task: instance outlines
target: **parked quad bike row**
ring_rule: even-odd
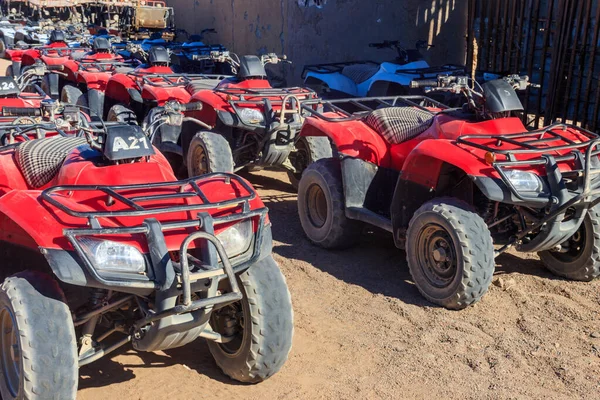
[[[265,65],[288,61],[284,56],[237,56],[226,51],[214,51],[204,57],[209,61],[228,65],[233,75],[175,73],[167,48],[128,44],[129,58],[119,54],[105,37],[95,37],[90,48],[74,49],[55,31],[49,45],[25,50],[10,76],[0,79],[0,227],[6,279],[0,287],[0,393],[3,398],[75,398],[79,369],[130,342],[137,351],[163,350],[184,345],[200,337],[207,339],[211,353],[224,373],[241,382],[260,382],[281,370],[290,350],[293,331],[293,310],[285,279],[272,257],[271,220],[252,184],[234,173],[243,169],[284,168],[298,191],[299,220],[309,240],[325,249],[341,249],[357,244],[369,225],[390,232],[397,247],[406,251],[409,268],[417,289],[431,302],[456,311],[479,301],[488,290],[494,271],[494,257],[512,247],[521,252],[536,252],[551,272],[569,279],[588,281],[600,275],[598,218],[600,187],[599,135],[575,126],[558,124],[528,132],[517,115],[523,108],[516,93],[531,87],[527,77],[512,75],[480,85],[464,75],[437,74],[433,79],[420,76],[408,82],[408,89],[426,91],[420,94],[324,99],[310,87],[273,88],[266,78]],[[435,99],[448,98],[461,107],[450,107]]]

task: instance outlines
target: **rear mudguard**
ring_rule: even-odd
[[[17,77],[21,75],[21,61],[14,61],[13,60],[12,65],[13,76]]]
[[[96,89],[88,89],[87,94],[88,106],[90,110],[90,116],[96,116],[101,119],[103,115],[104,101],[105,96],[104,92]]]
[[[47,74],[44,78],[48,85],[49,93],[45,93],[54,99],[58,99],[60,95],[59,76],[59,75],[52,73],[51,74]]]
[[[390,167],[391,163],[388,145],[381,136],[367,126],[361,121],[354,121],[329,123],[321,119],[313,118],[307,118],[305,121],[300,133],[301,136],[325,136],[329,137],[336,147],[338,152],[347,156],[363,160],[382,167]]]

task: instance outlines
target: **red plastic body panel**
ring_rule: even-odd
[[[399,144],[390,145],[376,132],[360,120],[345,122],[329,122],[313,117],[306,118],[301,134],[307,136],[329,136],[336,145],[339,152],[349,156],[359,158],[382,167],[402,171],[403,178],[425,186],[434,187],[437,183],[441,167],[445,163],[455,166],[469,175],[499,178],[498,172],[485,160],[485,151],[474,147],[456,143],[456,138],[465,135],[499,135],[517,133],[522,133],[527,131],[520,119],[514,117],[474,122],[456,118],[446,114],[440,114],[435,117],[432,125],[424,132],[415,138]],[[476,139],[475,142],[501,150],[511,150],[519,146],[504,142],[499,145],[497,139]],[[569,128],[560,133],[575,143],[588,141],[585,135],[573,128]],[[555,146],[566,143],[557,141],[546,141],[539,152],[519,155],[520,160],[539,158],[546,146]],[[561,170],[569,170],[575,167],[572,162],[558,163]],[[545,173],[541,167],[524,168],[542,175]],[[505,161],[504,156],[496,153],[497,161]],[[555,151],[555,155],[563,155],[570,151]],[[527,141],[534,137],[530,137],[518,140]]]
[[[83,157],[79,150],[75,149],[66,159],[61,170],[54,180],[42,188],[36,189],[29,189],[14,161],[14,150],[8,150],[0,153],[0,238],[13,243],[33,248],[42,247],[46,248],[72,250],[71,246],[62,231],[66,228],[88,227],[85,219],[72,217],[51,205],[41,200],[41,191],[48,187],[58,185],[122,185],[155,182],[164,182],[176,180],[168,161],[159,152],[147,162],[107,166],[97,166]],[[61,193],[62,203],[77,211],[114,211],[125,210],[126,206],[120,203],[108,205],[106,195],[98,192],[84,192],[77,191]],[[199,180],[198,184],[212,203],[250,194],[240,184],[233,180],[229,184],[217,178]],[[99,218],[102,227],[139,226],[146,217],[131,217]],[[166,246],[171,251],[177,251],[185,237],[193,230],[187,229],[165,232]],[[144,206],[170,206],[188,204],[202,204],[200,198],[195,197],[156,200]],[[163,222],[197,219],[196,212],[172,212],[152,216]],[[143,252],[148,252],[145,241],[135,235],[119,235],[112,237],[103,237],[135,246]],[[206,211],[215,217],[242,212],[241,207],[235,206],[224,208],[213,208]],[[129,195],[164,193],[159,189],[138,189]],[[257,209],[265,206],[258,196],[250,202],[250,209]],[[229,224],[223,224],[215,227],[216,234],[226,228]],[[258,218],[254,222],[254,228],[257,228]],[[22,213],[25,208],[28,212]]]
[[[17,49],[7,49],[5,53],[9,60],[16,62],[18,62],[22,61],[22,58],[25,52],[25,50]]]
[[[143,79],[132,74],[126,74],[118,73],[112,75],[106,84],[105,93],[106,96],[115,100],[119,103],[129,105],[131,101],[128,89],[142,90]],[[171,67],[158,66],[154,66],[149,68],[138,68],[134,71],[137,75],[160,74],[173,74]],[[147,93],[145,98],[152,99],[152,93]],[[161,105],[169,99],[161,99]]]
[[[266,96],[261,94],[254,96],[243,91],[243,89],[252,89],[260,91],[260,89],[273,89],[268,80],[258,79],[250,79],[241,81],[224,80],[216,87],[218,89],[230,90],[229,94],[209,89],[196,91],[188,102],[201,102],[204,108],[200,111],[194,111],[186,113],[189,116],[196,118],[209,125],[213,126],[216,124],[217,116],[216,111],[234,112],[229,100],[240,100],[240,95],[243,95],[244,99],[248,101],[256,101],[261,102],[265,99],[269,99],[272,104],[273,110],[277,112],[281,109],[281,96]],[[262,104],[240,104],[239,106],[262,110]],[[310,96],[310,91],[295,93],[300,100]],[[238,94],[235,89],[241,89]]]

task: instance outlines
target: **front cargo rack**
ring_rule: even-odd
[[[188,312],[200,306],[206,306],[205,300],[192,302],[190,296],[191,277],[233,277],[233,273],[239,272],[256,262],[260,254],[268,208],[262,207],[251,211],[249,202],[256,198],[256,193],[250,185],[236,175],[224,173],[214,173],[175,182],[125,185],[117,186],[83,185],[70,185],[51,187],[42,192],[42,200],[72,216],[88,219],[88,227],[64,229],[64,234],[71,244],[91,276],[102,285],[155,290],[160,288],[161,282],[145,278],[124,280],[117,277],[100,275],[82,246],[81,238],[91,236],[144,235],[149,248],[148,261],[158,266],[165,264],[164,254],[168,251],[165,246],[164,232],[192,228],[200,229],[189,234],[182,243],[179,253],[180,263],[176,263],[179,267],[185,309],[180,306],[170,309],[170,313]],[[229,260],[220,243],[214,234],[214,226],[242,221],[252,218],[259,218],[254,241],[244,258]],[[127,206],[128,210],[116,211],[76,211],[60,200],[64,193],[73,193],[79,191],[94,191],[106,195],[108,205],[118,202]],[[189,244],[196,239],[208,241],[215,246],[226,274],[217,273],[219,270],[205,270],[192,274],[188,266],[188,262],[198,262],[186,252]],[[237,182],[248,195],[239,195],[233,199],[211,203],[197,183],[211,179],[221,179],[225,183]],[[149,216],[141,224],[132,226],[102,227],[97,218],[102,217],[113,218],[134,216]],[[183,199],[196,196],[202,200],[202,204],[161,207],[144,207],[142,203],[154,200]],[[179,211],[199,211],[197,217],[178,221],[159,222],[152,216]],[[122,193],[128,191],[153,190],[162,188],[175,188],[174,194],[162,194],[128,196]],[[222,216],[212,216],[204,211],[215,209],[233,208],[241,205],[241,211]],[[237,264],[233,268],[230,263],[237,260]],[[192,192],[184,191],[192,187]],[[155,318],[163,318],[162,314]]]
[[[600,161],[594,165],[593,157],[597,157],[600,153],[597,148],[600,144],[600,135],[572,124],[555,123],[539,130],[518,133],[494,135],[464,135],[457,138],[457,144],[477,148],[493,155],[492,166],[498,173],[505,184],[516,198],[526,202],[542,204],[550,204],[554,201],[552,193],[533,197],[525,195],[516,189],[508,177],[506,171],[516,167],[544,166],[546,170],[546,176],[551,186],[558,188],[563,183],[563,177],[574,180],[583,178],[583,182],[576,190],[570,190],[577,194],[574,198],[582,199],[592,195],[600,194],[600,190],[591,186],[598,186],[596,182],[592,185],[592,178],[600,173]],[[559,132],[573,129],[581,137],[581,141],[575,141]],[[561,162],[575,162],[573,170],[559,170],[556,164]],[[495,161],[497,155],[503,155],[506,159],[502,161]],[[495,146],[481,143],[481,141],[495,141]],[[506,149],[499,148],[505,143],[515,147]],[[534,155],[528,159],[519,156]]]
[[[107,218],[144,216],[167,213],[190,211],[199,211],[214,208],[219,208],[237,205],[242,205],[244,210],[249,210],[249,202],[256,198],[256,194],[253,188],[241,178],[236,175],[224,173],[214,173],[178,181],[162,183],[151,183],[115,186],[91,185],[67,185],[50,187],[42,192],[42,199],[70,216],[82,218]],[[107,207],[119,203],[129,208],[124,210],[112,211],[81,211],[73,209],[58,199],[64,198],[61,194],[66,192],[70,193],[85,192],[96,192],[107,196]],[[210,202],[204,192],[197,183],[201,181],[207,181],[213,179],[221,179],[225,183],[230,184],[233,180],[249,194],[224,201],[218,202]],[[190,198],[197,197],[202,200],[202,204],[189,204],[173,206],[151,207],[144,207],[142,203],[160,200],[173,200]],[[169,190],[173,193],[141,196],[128,196],[122,193],[143,190]]]

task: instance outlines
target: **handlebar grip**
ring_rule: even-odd
[[[182,111],[199,111],[203,109],[203,104],[200,102],[193,102],[195,103],[190,103],[183,105],[184,110]]]
[[[50,65],[46,68],[50,71],[62,71],[64,70],[64,66],[62,65]]]
[[[436,87],[440,86],[438,80],[414,80],[410,82],[410,88],[415,88],[432,87]]]
[[[2,116],[16,116],[18,117],[23,116],[41,116],[41,110],[38,108],[16,107],[2,107]]]

